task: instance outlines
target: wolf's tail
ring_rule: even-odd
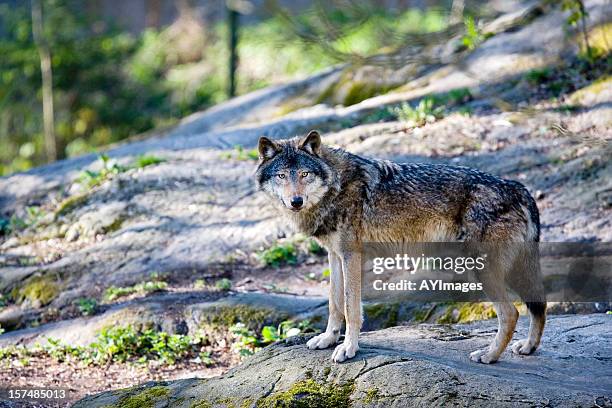
[[[539,242],[541,230],[539,212],[537,205],[534,199],[525,187],[521,183],[516,183],[520,186],[519,191],[521,198],[521,205],[526,214],[528,231],[527,236],[527,241],[532,242]]]

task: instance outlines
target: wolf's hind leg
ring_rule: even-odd
[[[536,243],[526,244],[522,255],[518,257],[514,271],[515,273],[507,277],[509,286],[516,292],[525,303],[530,315],[530,324],[528,336],[526,339],[519,340],[512,345],[512,350],[515,354],[524,355],[528,355],[532,353],[536,350],[540,343],[544,329],[546,318],[546,297],[539,265],[538,248]]]
[[[519,314],[514,304],[510,301],[504,279],[513,262],[509,261],[514,255],[505,251],[498,253],[494,251],[493,256],[489,258],[494,260],[488,269],[479,276],[485,294],[492,301],[498,317],[498,330],[496,335],[489,347],[483,350],[478,350],[470,354],[470,358],[474,361],[488,364],[496,362],[508,345],[512,338]]]
[[[474,351],[470,354],[470,358],[474,361],[486,364],[494,363],[498,360],[501,354],[506,348],[512,338],[518,317],[518,312],[515,306],[510,302],[494,302],[494,306],[498,317],[498,331],[492,343],[486,349]]]
[[[310,339],[307,343],[308,349],[322,349],[327,348],[337,343],[340,336],[340,332],[344,319],[344,287],[342,266],[340,257],[330,250],[328,255],[331,273],[330,274],[329,301],[329,315],[327,327],[325,332]]]
[[[527,339],[523,339],[516,342],[512,345],[512,350],[515,354],[524,355],[532,354],[537,348],[540,343],[545,324],[546,316],[546,302],[525,302],[530,314],[530,322],[529,333]]]

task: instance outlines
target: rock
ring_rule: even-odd
[[[424,325],[391,328],[362,334],[361,348],[354,359],[342,364],[333,364],[330,359],[332,350],[307,350],[304,337],[291,338],[266,348],[223,376],[209,379],[188,379],[169,382],[152,382],[133,388],[89,396],[75,404],[74,408],[117,407],[127,406],[130,402],[146,400],[154,407],[209,407],[220,406],[267,407],[290,406],[326,407],[330,406],[379,407],[427,406],[514,407],[550,406],[561,407],[608,405],[612,397],[612,369],[609,364],[612,353],[612,316],[600,314],[579,316],[555,316],[549,318],[541,348],[532,356],[518,356],[507,351],[497,364],[483,365],[471,362],[468,357],[469,352],[487,345],[496,332],[496,320],[490,320],[468,325]],[[520,318],[515,339],[525,337],[528,329],[528,319]]]
[[[240,267],[253,269],[255,281],[260,270],[248,261],[255,251],[268,246],[281,236],[291,237],[291,232],[265,198],[255,191],[252,175],[256,161],[236,157],[235,144],[243,147],[242,153],[254,148],[261,134],[276,138],[296,135],[312,128],[321,128],[326,142],[360,154],[403,161],[444,163],[470,166],[524,183],[539,199],[543,241],[612,241],[612,224],[610,220],[612,176],[608,137],[610,112],[608,80],[594,81],[569,99],[580,104],[580,112],[560,112],[552,106],[525,111],[499,99],[528,100],[533,94],[524,80],[525,70],[556,63],[567,52],[562,14],[556,7],[552,13],[532,14],[537,2],[529,1],[508,6],[509,16],[501,17],[491,29],[497,33],[483,43],[460,64],[432,64],[404,86],[349,106],[312,105],[320,92],[341,79],[344,68],[337,67],[308,78],[241,96],[188,118],[169,132],[145,139],[126,142],[108,150],[109,157],[127,165],[137,155],[152,154],[167,160],[162,163],[117,174],[113,179],[91,189],[70,189],[80,172],[100,165],[95,154],[74,158],[0,178],[0,211],[3,217],[24,214],[25,206],[40,205],[50,214],[43,229],[34,226],[0,244],[0,290],[4,295],[21,289],[33,275],[61,279],[60,293],[47,303],[10,304],[21,309],[21,320],[8,307],[0,315],[13,331],[18,320],[23,325],[42,320],[50,309],[68,316],[76,298],[100,298],[108,286],[129,286],[149,280],[152,272],[160,275],[171,285],[192,287],[195,280],[230,276]],[[401,103],[417,104],[425,95],[447,96],[453,90],[469,101],[461,106],[472,109],[470,116],[449,111],[445,117],[417,129],[389,116],[389,107]],[[371,328],[389,326],[410,318],[411,308],[381,313],[374,308]],[[174,319],[152,298],[141,305],[157,324],[165,325]],[[589,30],[601,22],[607,7],[602,0],[588,0]],[[366,68],[354,74],[366,83],[383,71]],[[280,116],[288,102],[303,108]],[[187,302],[195,309],[204,300]],[[526,22],[510,29],[516,19]],[[236,253],[244,263],[236,266]]]
[[[276,325],[285,320],[291,319],[300,320],[309,319],[317,329],[322,329],[327,313],[327,303],[325,299],[317,297],[299,297],[284,295],[253,293],[241,293],[228,296],[221,292],[191,292],[189,293],[163,293],[114,305],[96,316],[82,317],[9,332],[0,336],[0,347],[17,344],[30,347],[37,343],[45,344],[50,337],[65,344],[84,346],[92,343],[101,329],[118,324],[129,325],[138,328],[153,326],[168,333],[195,334],[200,328],[211,327],[226,330],[233,324],[240,322],[259,333],[264,325]],[[5,327],[22,316],[23,312],[12,310],[0,315],[0,321]]]
[[[97,235],[114,231],[119,229],[124,218],[127,207],[127,203],[121,202],[103,203],[97,206],[88,207],[86,212],[80,216],[78,221],[69,227],[64,238],[68,241],[74,241],[80,236],[93,237]]]

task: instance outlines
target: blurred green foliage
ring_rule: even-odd
[[[53,85],[55,108],[55,128],[58,141],[60,158],[81,154],[123,139],[130,135],[175,122],[179,118],[223,99],[223,78],[218,75],[211,75],[209,80],[190,87],[189,96],[184,93],[185,84],[168,75],[168,67],[161,51],[163,32],[146,31],[138,37],[124,32],[107,21],[88,15],[77,0],[49,0],[44,3],[44,34],[52,54]],[[0,175],[27,169],[45,161],[43,149],[40,62],[31,31],[31,18],[27,2],[20,7],[12,8],[7,5],[0,5],[0,112],[0,138],[3,148],[0,152]]]
[[[150,129],[165,119],[177,116],[178,112],[166,100],[169,91],[164,83],[153,77],[144,79],[136,75],[132,67],[125,64],[142,45],[142,41],[84,13],[78,2],[69,0],[49,0],[44,3],[44,35],[49,44],[52,56],[53,84],[55,108],[55,125],[61,157],[79,154],[122,139],[131,134]],[[0,175],[25,169],[44,161],[43,155],[40,64],[37,51],[32,38],[30,13],[26,3],[21,7],[11,8],[7,5],[0,5],[0,56],[0,139],[4,148],[0,152]]]
[[[227,25],[223,22],[201,28],[201,39],[192,44],[189,58],[183,58],[177,49],[191,40],[177,24],[158,30],[148,29],[137,35],[132,34],[99,16],[89,14],[78,0],[46,0],[43,4],[44,38],[48,43],[52,58],[55,128],[60,159],[82,154],[154,128],[172,125],[184,116],[222,101],[226,98],[227,62]],[[268,19],[241,27],[238,46],[239,58],[237,91],[241,94],[276,83],[307,75],[342,61],[354,54],[363,56],[394,51],[407,33],[436,31],[446,26],[445,14],[432,10],[386,11],[376,7],[367,10],[334,7],[326,14],[314,7],[292,17],[280,11]],[[18,6],[0,5],[0,138],[0,175],[21,171],[45,162],[43,139],[40,60],[33,40],[29,2],[22,2]],[[250,151],[238,157],[255,158]]]

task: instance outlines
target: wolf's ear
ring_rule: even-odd
[[[301,142],[299,147],[304,150],[314,155],[318,155],[321,144],[321,139],[320,135],[317,130],[312,130]]]
[[[263,161],[273,158],[280,150],[280,147],[273,141],[266,137],[260,137],[258,144],[259,158]]]

